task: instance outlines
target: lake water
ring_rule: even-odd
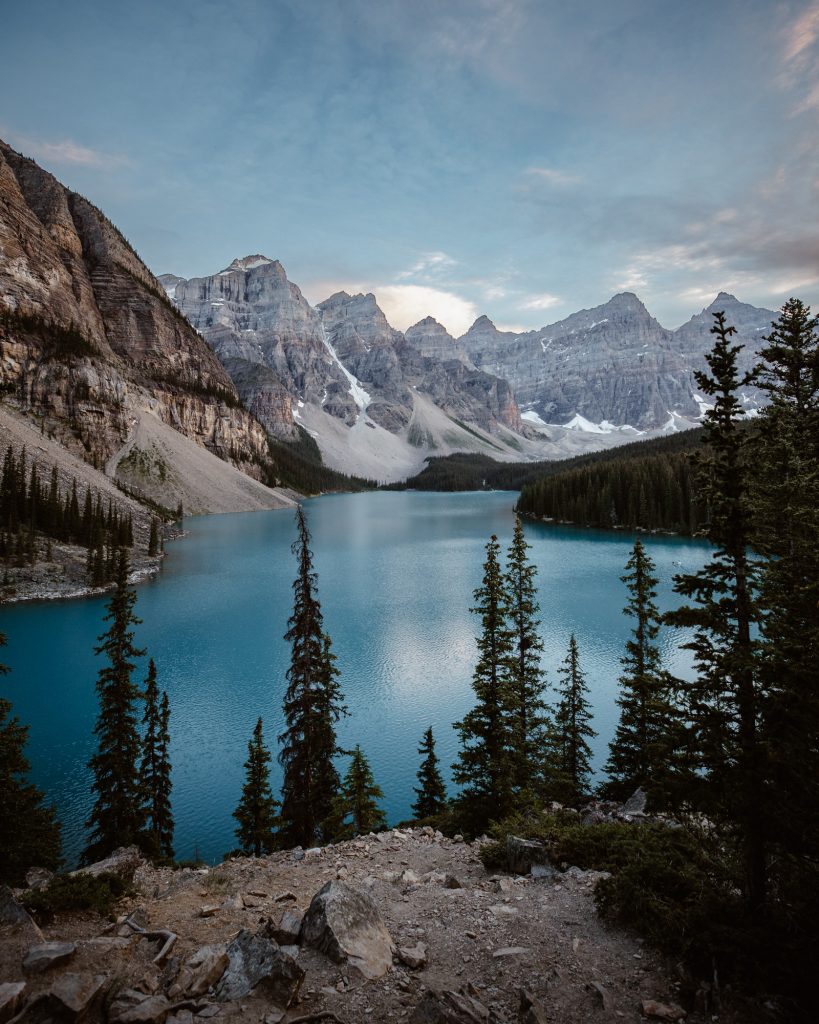
[[[452,725],[471,705],[477,617],[469,613],[474,588],[479,584],[486,540],[495,532],[505,548],[511,539],[515,494],[507,492],[453,494],[386,492],[321,497],[307,503],[321,601],[350,714],[339,726],[342,747],[360,743],[385,794],[385,807],[391,824],[409,816],[421,734],[431,723],[446,775],[458,749]],[[263,717],[267,742],[275,752],[290,648],[282,639],[292,604],[294,517],[290,511],[200,517],[186,520],[187,537],[171,544],[160,578],[138,587],[136,640],[156,660],[160,686],[170,694],[176,855],[215,861],[235,845],[231,813],[239,799],[248,740],[259,715]],[[95,682],[100,660],[92,654],[107,600],[97,598],[4,607],[0,613],[0,628],[9,638],[1,658],[13,670],[1,683],[20,720],[31,725],[28,752],[35,780],[58,806],[67,861],[74,862],[84,844],[84,822],[91,805],[89,759],[94,752],[92,731],[97,711]],[[526,531],[539,572],[544,664],[551,683],[574,630],[595,707],[595,764],[601,766],[616,723],[615,700],[620,659],[631,622],[622,612],[627,593],[620,580],[634,537],[526,523]],[[679,604],[670,587],[675,572],[695,570],[708,559],[708,545],[690,540],[648,537],[644,539],[660,576],[659,603],[662,610]],[[678,649],[682,634],[667,630],[662,636],[667,668],[684,675],[690,671],[690,655]],[[275,763],[273,783],[277,788],[281,777]]]

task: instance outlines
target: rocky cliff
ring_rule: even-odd
[[[336,293],[313,309],[296,285],[289,281],[281,264],[258,254],[235,260],[220,273],[187,281],[170,274],[161,278],[179,311],[203,334],[230,374],[244,402],[274,436],[286,440],[295,439],[297,422],[311,431],[331,467],[380,479],[394,479],[420,465],[427,453],[479,448],[511,456],[520,453],[515,434],[523,430],[512,390],[506,382],[475,367],[457,345],[443,343],[437,352],[421,338],[421,346],[390,326],[372,294]],[[426,327],[429,334],[435,333],[432,320]],[[375,432],[362,434],[360,426]]]
[[[110,221],[83,197],[67,189],[38,165],[0,142],[0,378],[8,403],[37,420],[42,430],[97,467],[117,473],[117,455],[129,442],[141,417],[149,416],[251,475],[259,475],[259,464],[268,458],[267,438],[261,425],[241,406],[236,389],[218,359],[167,298],[165,290]]]
[[[676,331],[665,330],[633,293],[621,293],[599,307],[582,311],[540,330],[518,334],[498,331],[488,318],[482,315],[457,343],[479,367],[508,381],[520,406],[549,423],[564,424],[578,418],[596,425],[625,424],[647,431],[682,420],[696,421],[701,409],[692,372],[705,367],[704,355],[713,345],[711,312],[722,308],[738,330],[737,341],[745,346],[740,365],[749,368],[775,313],[738,302],[734,297],[721,292],[712,304]],[[752,408],[759,396],[749,390],[747,405]]]

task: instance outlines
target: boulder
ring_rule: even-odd
[[[205,946],[198,951],[184,964],[168,994],[174,1000],[185,994],[194,997],[203,996],[220,981],[229,963],[229,958],[224,946]]]
[[[338,963],[347,962],[369,980],[380,977],[391,969],[394,945],[372,898],[344,882],[336,880],[327,883],[313,898],[304,918],[301,935],[302,942],[317,948]]]
[[[624,804],[622,808],[622,814],[628,816],[641,816],[645,814],[647,801],[647,793],[640,787],[635,791]]]
[[[136,846],[118,848],[108,858],[71,872],[71,875],[88,874],[95,877],[104,874],[113,874],[127,881],[131,880],[136,870],[144,864],[144,859]]]
[[[105,991],[106,979],[105,975],[94,975],[75,973],[66,973],[57,979],[50,988],[50,997],[65,1011],[63,1015],[77,1024],[81,1024],[93,1011]]]
[[[540,881],[553,881],[560,873],[550,864],[533,864],[530,872],[532,879]]]
[[[43,942],[43,936],[39,928],[23,906],[14,897],[9,887],[0,885],[0,928],[7,929],[24,935],[37,942]]]
[[[493,1018],[488,1009],[474,997],[464,992],[430,990],[424,996],[409,1019],[411,1024],[489,1024]]]
[[[44,971],[50,968],[64,964],[73,957],[76,951],[76,944],[68,942],[46,942],[31,947],[24,958],[23,963],[24,970],[33,972]]]
[[[37,867],[32,867],[27,872],[25,877],[27,888],[34,890],[39,890],[45,888],[54,877],[55,873],[47,868]]]
[[[171,1005],[166,997],[160,993],[143,999],[137,1003],[128,1005],[124,1002],[116,1001],[112,1006],[109,1012],[109,1019],[112,1024],[164,1024],[170,1010]]]
[[[261,933],[256,934],[243,929],[227,948],[228,965],[216,988],[216,996],[219,1001],[229,1001],[244,998],[262,982],[266,997],[275,1005],[286,1008],[295,1000],[306,973],[292,957],[282,951],[276,943]]]
[[[299,942],[304,915],[296,906],[285,910],[278,924],[271,929],[272,937],[281,945],[293,945]]]
[[[512,873],[520,875],[529,874],[534,864],[544,864],[548,863],[547,851],[543,843],[535,840],[527,840],[520,837],[509,835],[506,842],[506,868]]]
[[[545,1009],[539,1001],[524,987],[519,990],[520,1001],[518,1015],[518,1020],[519,1024],[548,1024],[549,1019]]]
[[[25,981],[0,984],[0,1024],[4,1024],[14,1016],[20,1007],[24,996],[27,985]]]
[[[444,886],[447,889],[460,889],[464,887],[461,882],[455,875],[447,873],[445,877]]]

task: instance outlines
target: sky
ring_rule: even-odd
[[[260,253],[279,261],[313,304],[340,290],[373,292],[394,326],[402,329],[430,314],[459,335],[482,313],[505,330],[541,327],[626,290],[635,291],[664,326],[677,327],[725,289],[744,301],[776,310],[791,294],[819,306],[819,0],[327,0],[139,1],[0,0],[0,136],[106,211],[154,272],[203,277],[225,268],[234,257]]]

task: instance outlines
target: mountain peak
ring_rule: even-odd
[[[605,306],[613,307],[617,309],[624,310],[642,312],[647,312],[645,305],[636,294],[630,291],[626,291],[615,294]]]
[[[726,303],[736,304],[739,300],[732,294],[724,291],[720,291],[714,300],[707,309],[715,309],[718,305]]]
[[[245,272],[263,266],[272,265],[276,262],[261,254],[254,254],[240,258],[236,258],[232,262],[222,273],[237,271]]]

